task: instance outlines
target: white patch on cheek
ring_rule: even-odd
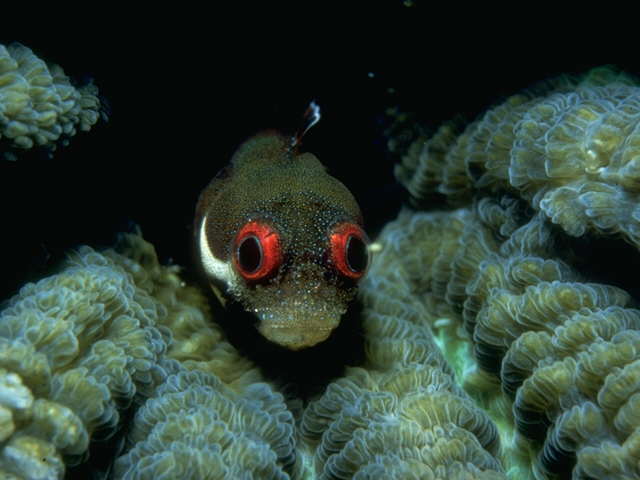
[[[205,216],[200,224],[198,248],[201,262],[207,275],[216,279],[223,281],[230,290],[237,286],[237,279],[232,267],[231,262],[226,262],[215,257],[213,253],[209,247],[209,243],[207,239],[205,225],[208,218]]]

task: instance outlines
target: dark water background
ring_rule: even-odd
[[[388,122],[384,112],[390,106],[420,113],[420,118],[431,128],[459,114],[471,120],[490,106],[534,82],[563,73],[579,73],[613,59],[582,55],[551,55],[543,49],[515,57],[507,55],[503,45],[475,45],[472,38],[463,50],[453,45],[454,33],[437,39],[423,35],[425,14],[397,3],[389,12],[388,22],[402,28],[396,33],[363,23],[350,41],[331,38],[331,24],[323,26],[327,44],[306,43],[316,35],[313,28],[272,45],[268,27],[257,34],[244,25],[241,18],[222,18],[191,29],[182,23],[180,35],[169,22],[150,31],[129,29],[121,32],[116,21],[107,34],[88,28],[73,35],[62,36],[27,30],[9,39],[2,30],[0,44],[18,41],[33,49],[37,56],[62,66],[68,75],[81,81],[92,77],[109,104],[110,120],[72,138],[69,146],[58,150],[52,159],[28,151],[16,162],[0,161],[0,200],[2,207],[0,260],[3,272],[0,299],[9,296],[26,281],[41,277],[52,270],[69,249],[85,244],[99,247],[113,245],[116,232],[130,231],[135,223],[156,247],[162,261],[190,266],[193,210],[200,191],[231,156],[238,144],[264,127],[294,131],[311,98],[321,104],[323,119],[305,136],[303,149],[315,153],[331,172],[350,188],[362,206],[369,232],[374,235],[384,223],[394,217],[403,199],[392,173],[394,158],[387,153],[383,134]],[[639,75],[640,64],[628,62],[617,65]],[[217,28],[232,25],[233,34],[214,33]]]

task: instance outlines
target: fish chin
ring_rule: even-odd
[[[294,301],[267,308],[256,309],[256,313],[259,319],[258,330],[264,337],[272,342],[291,350],[299,350],[317,345],[327,339],[333,330],[339,325],[341,318],[347,308],[332,304],[326,304],[318,305],[318,301],[311,304],[302,304]]]
[[[323,279],[324,268],[316,264],[299,262],[288,274],[269,284],[256,286],[243,292],[241,296],[246,310],[254,313],[259,320],[257,327],[260,334],[270,341],[291,350],[298,350],[311,347],[326,340],[334,329],[338,326],[350,303],[355,298],[356,288],[345,288]]]

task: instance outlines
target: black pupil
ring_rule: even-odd
[[[349,268],[353,271],[358,273],[364,271],[367,265],[367,253],[366,246],[362,240],[355,236],[351,235],[347,240],[346,249],[346,258]]]
[[[254,273],[260,267],[262,258],[262,249],[259,240],[254,236],[249,236],[242,241],[238,248],[238,261],[243,270],[249,273]]]

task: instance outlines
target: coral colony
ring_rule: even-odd
[[[428,136],[399,114],[395,130],[414,135],[413,143],[399,142],[392,132],[389,145],[401,158],[395,174],[410,194],[411,204],[373,240],[378,251],[359,286],[366,357],[311,398],[297,401],[227,341],[210,309],[206,290],[184,283],[178,266],[160,266],[153,247],[138,235],[125,235],[116,249],[98,252],[88,247],[79,248],[55,274],[24,286],[0,312],[0,474],[3,478],[58,479],[75,466],[91,461],[96,445],[122,440],[122,448],[113,448],[113,461],[95,475],[120,479],[313,479],[388,478],[417,479],[640,478],[640,311],[633,309],[631,295],[619,287],[598,283],[575,268],[564,247],[567,238],[617,235],[638,247],[640,164],[640,90],[631,79],[610,70],[597,70],[577,79],[564,78],[510,98],[459,132],[450,124]],[[0,148],[8,155],[33,146],[52,146],[79,128],[86,131],[100,116],[95,87],[76,91],[58,67],[48,66],[23,46],[0,47]],[[448,209],[429,210],[435,195],[449,203]]]
[[[101,111],[97,87],[90,83],[79,88],[73,87],[60,66],[48,65],[42,60],[36,57],[30,49],[18,44],[6,47],[0,44],[0,154],[11,161],[16,159],[15,151],[27,149],[37,146],[44,147],[51,151],[59,144],[66,144],[71,136],[75,135],[77,130],[88,131],[105,113]]]

